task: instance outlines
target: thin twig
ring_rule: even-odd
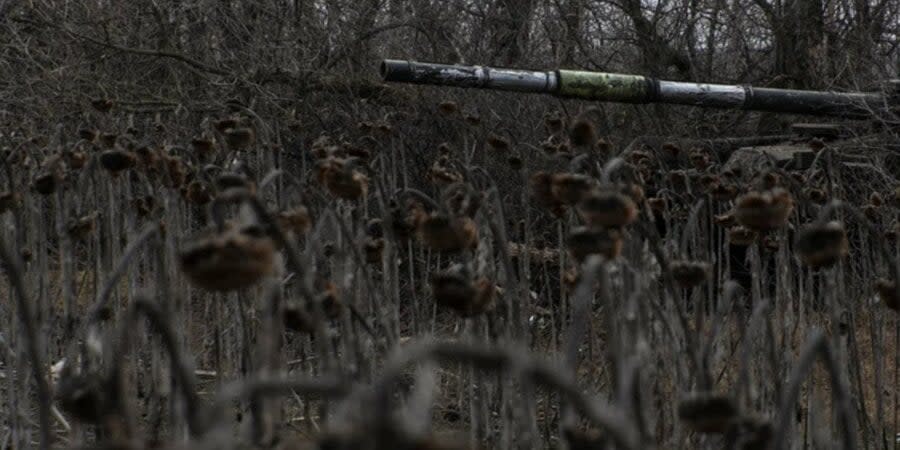
[[[38,330],[38,325],[31,308],[32,302],[25,289],[21,270],[16,259],[10,251],[2,233],[0,233],[0,256],[5,267],[7,276],[14,290],[20,320],[23,325],[26,343],[26,349],[37,390],[40,428],[40,449],[47,450],[51,447],[51,397],[49,385],[44,373],[44,364],[42,354],[42,340]]]

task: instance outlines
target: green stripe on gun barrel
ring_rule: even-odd
[[[647,102],[650,96],[648,79],[642,76],[583,71],[559,70],[559,95],[567,97],[618,102],[639,103]]]

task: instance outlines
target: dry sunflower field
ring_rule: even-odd
[[[612,105],[462,90],[387,85],[378,80],[377,63],[381,57],[460,58],[545,67],[596,54],[613,67],[781,84],[782,59],[765,75],[767,54],[721,54],[708,50],[708,62],[652,60],[668,50],[661,12],[638,2],[570,1],[551,6],[528,0],[533,16],[522,17],[506,2],[283,2],[0,2],[0,308],[0,449],[631,449],[900,449],[900,145],[896,116],[861,124],[839,139],[792,137],[815,157],[807,170],[787,170],[766,157],[743,162],[732,157],[761,133],[780,136],[789,125],[782,116],[674,107]],[[753,2],[680,1],[723,20],[721,40],[741,40],[727,30],[753,22]],[[790,75],[799,88],[847,88],[829,68],[806,66]],[[619,52],[594,52],[587,32],[639,37]],[[489,34],[488,47],[460,38],[467,26]],[[567,27],[535,26],[541,19]]]

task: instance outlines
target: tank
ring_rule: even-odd
[[[840,119],[834,123],[794,123],[790,134],[701,140],[642,137],[627,146],[622,155],[638,150],[657,150],[665,143],[674,143],[683,148],[701,148],[712,151],[724,168],[773,162],[783,169],[806,170],[814,159],[814,151],[809,144],[814,139],[836,149],[843,162],[864,172],[868,164],[876,174],[871,176],[881,184],[891,184],[900,174],[900,147],[895,136],[900,128],[897,122],[896,109],[900,102],[900,80],[890,80],[880,92],[835,92],[766,88],[751,86],[669,81],[638,75],[570,70],[530,70],[430,63],[405,60],[387,59],[380,63],[380,74],[384,81],[392,82],[542,94],[596,101],[642,104],[656,103],[804,115]]]
[[[787,134],[711,139],[690,139],[662,136],[643,136],[631,142],[619,154],[627,159],[631,156],[650,157],[657,168],[654,177],[679,172],[697,189],[710,171],[693,167],[690,156],[697,148],[711,155],[715,173],[743,174],[741,183],[749,183],[769,167],[791,174],[791,182],[799,196],[813,196],[825,192],[828,197],[840,198],[853,205],[872,205],[875,195],[900,203],[900,127],[897,107],[900,103],[900,80],[890,80],[877,92],[831,92],[661,80],[646,76],[573,70],[529,70],[429,63],[389,59],[381,62],[380,73],[384,81],[392,82],[542,94],[593,101],[645,104],[655,103],[803,115],[819,118],[813,123],[794,123]],[[870,207],[870,218],[891,240],[900,235],[900,224],[889,208]],[[860,287],[867,286],[870,276],[853,265],[847,268],[860,282]],[[745,265],[743,249],[732,249],[732,270]],[[817,208],[815,198],[801,199],[811,208]],[[851,247],[861,246],[863,242],[851,238]],[[821,158],[825,148],[832,150],[827,158]],[[847,223],[851,228],[860,224]]]

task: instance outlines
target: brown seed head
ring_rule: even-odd
[[[478,243],[478,234],[477,227],[474,221],[467,217],[452,217],[439,213],[431,213],[419,218],[417,222],[417,231],[419,240],[434,251],[452,253],[458,252],[467,249],[474,249]]]
[[[588,147],[594,144],[597,140],[595,129],[593,124],[587,120],[582,118],[583,119],[578,119],[573,123],[569,133],[570,140],[573,146],[578,147]]]
[[[443,101],[438,106],[438,110],[441,114],[448,115],[448,116],[457,113],[459,110],[458,106],[455,102],[451,101]]]
[[[83,151],[70,151],[65,154],[67,166],[72,170],[78,170],[84,167],[87,163],[88,159],[88,155]]]
[[[109,112],[112,108],[114,103],[111,99],[101,98],[91,99],[91,106],[96,110],[100,112],[105,113]]]
[[[508,140],[492,133],[487,139],[487,143],[493,150],[498,151],[506,151],[510,149],[510,144]]]
[[[91,129],[79,129],[78,134],[79,138],[84,140],[88,142],[94,142],[98,138],[99,132],[95,130]]]
[[[681,400],[678,405],[678,417],[692,430],[699,433],[724,433],[729,430],[732,424],[738,417],[738,409],[732,400],[725,396],[706,391],[696,392]]]
[[[781,177],[777,173],[770,171],[766,171],[762,176],[760,180],[761,185],[763,190],[771,190],[780,185],[781,183]]]
[[[575,227],[570,233],[566,241],[568,249],[577,262],[582,262],[589,256],[593,254],[598,254],[603,256],[608,259],[616,259],[621,253],[623,242],[621,231],[615,228],[591,227],[585,227]]]
[[[808,145],[810,149],[814,151],[818,151],[824,148],[826,146],[825,145],[824,141],[819,138],[814,138],[809,141]]]
[[[173,188],[181,186],[185,181],[187,177],[187,168],[186,166],[180,157],[174,157],[165,155],[163,159],[165,166],[167,178],[167,187]]]
[[[577,205],[576,209],[584,220],[590,225],[594,226],[611,227],[621,228],[630,224],[637,218],[638,212],[635,202],[628,196],[615,191],[603,190],[597,190],[584,197]]]
[[[900,219],[894,221],[889,225],[888,229],[885,233],[886,238],[887,238],[893,242],[900,238]]]
[[[771,423],[767,420],[750,416],[741,416],[733,422],[725,437],[726,441],[735,443],[733,448],[737,450],[766,450],[770,448],[773,435],[773,428]]]
[[[69,221],[67,225],[67,232],[74,240],[83,240],[89,236],[95,229],[96,225],[97,212],[95,212]]]
[[[255,192],[256,186],[254,182],[247,177],[237,172],[221,172],[214,180],[216,191],[222,192],[232,188],[240,188],[245,189],[252,193]]]
[[[421,206],[417,204],[412,205],[409,209],[402,208],[396,201],[392,199],[389,204],[389,226],[394,238],[400,241],[404,241],[411,238],[417,227],[417,218],[427,215],[421,210]]]
[[[385,135],[389,135],[393,133],[393,128],[389,123],[385,122],[380,122],[377,126],[377,131]]]
[[[688,186],[690,178],[687,172],[683,170],[673,170],[668,172],[668,180],[673,189],[680,191],[686,190]]]
[[[900,293],[897,288],[896,282],[890,280],[885,278],[879,278],[876,282],[876,289],[884,305],[889,308],[900,313]]]
[[[16,207],[20,200],[21,196],[16,192],[5,191],[5,192],[0,193],[0,214],[4,213]]]
[[[644,150],[634,150],[627,155],[626,159],[631,163],[636,165],[645,164],[653,165],[654,158],[650,153]]]
[[[780,239],[772,234],[767,234],[762,237],[763,250],[772,253],[777,252],[780,247]]]
[[[462,180],[462,175],[457,171],[452,168],[450,161],[450,157],[448,153],[441,153],[440,155],[430,167],[427,174],[428,179],[432,182],[438,185],[448,185]]]
[[[230,291],[249,287],[274,271],[275,246],[271,239],[259,233],[231,224],[224,230],[196,239],[188,244],[179,254],[180,266],[193,284],[210,291]]]
[[[307,209],[305,206],[298,206],[291,209],[279,212],[278,217],[279,226],[285,230],[293,233],[298,236],[302,236],[310,229],[312,222],[311,218]]]
[[[54,400],[61,410],[82,423],[94,425],[99,424],[107,417],[116,413],[114,409],[114,403],[110,397],[104,377],[96,373],[85,373],[77,372],[67,364],[60,375],[59,380],[54,387]]]
[[[318,180],[333,196],[347,200],[356,200],[365,197],[368,191],[368,177],[363,173],[356,169],[354,165],[349,159],[333,158],[328,158],[319,162],[318,173]]]
[[[870,204],[876,207],[880,207],[884,205],[884,200],[881,195],[877,192],[872,192],[869,197],[869,204]]]
[[[337,285],[332,281],[322,279],[318,279],[314,285],[318,291],[316,299],[320,304],[326,317],[332,319],[338,317],[342,311],[344,306],[341,300],[340,293]]]
[[[729,183],[718,183],[710,192],[714,200],[724,202],[733,200],[737,197],[738,193],[738,189],[736,185]]]
[[[149,214],[155,210],[157,203],[156,199],[152,196],[148,195],[147,196],[139,197],[132,199],[131,205],[135,208],[138,217],[141,218],[147,217]]]
[[[664,152],[668,154],[672,157],[678,157],[681,152],[680,147],[676,144],[672,142],[666,142],[661,147]]]
[[[530,178],[529,184],[532,196],[540,205],[548,208],[557,205],[558,203],[552,192],[552,185],[553,175],[544,171],[536,171]]]
[[[375,238],[367,237],[364,241],[363,246],[366,262],[370,264],[381,264],[382,262],[383,251],[385,246],[385,240],[382,238]]]
[[[866,204],[861,209],[864,214],[870,221],[877,222],[879,221],[881,216],[880,212],[881,208],[871,204]]]
[[[816,204],[824,204],[827,200],[827,195],[823,189],[815,188],[807,188],[804,192],[804,196],[810,201]]]
[[[586,450],[603,449],[608,447],[608,439],[605,434],[595,429],[581,430],[572,426],[566,426],[562,431],[562,436],[566,443],[569,450]]]
[[[603,138],[598,138],[595,144],[595,147],[599,154],[603,156],[607,156],[611,154],[612,146],[609,141]]]
[[[847,255],[849,247],[846,231],[841,223],[836,221],[832,221],[824,224],[814,224],[804,227],[798,234],[795,245],[796,251],[803,263],[815,269],[831,267]]]
[[[345,143],[343,147],[344,152],[347,156],[352,158],[356,158],[365,163],[370,160],[372,155],[371,151],[363,147],[362,147],[348,143]]]
[[[287,301],[284,305],[282,313],[282,319],[285,329],[291,331],[301,333],[311,333],[315,330],[312,313],[299,302],[295,301]]]
[[[695,148],[690,151],[689,155],[689,159],[694,168],[698,170],[703,171],[709,167],[711,163],[711,159],[709,154],[705,151],[699,148]]]
[[[193,180],[187,186],[185,194],[187,200],[192,203],[198,205],[206,205],[212,198],[212,193],[206,184],[198,180]]]
[[[700,183],[704,189],[711,193],[721,184],[721,179],[717,174],[711,173],[703,173],[700,177]]]
[[[214,151],[215,148],[213,139],[203,136],[199,136],[201,137],[196,137],[191,140],[191,144],[193,149],[196,154],[203,158],[209,157]]]
[[[521,157],[514,155],[512,155],[507,158],[507,162],[510,168],[516,171],[518,171],[522,169],[524,165],[523,161]]]
[[[114,175],[126,170],[133,168],[137,162],[137,157],[135,153],[124,150],[108,150],[101,153],[100,158],[100,162],[103,167]]]
[[[558,173],[552,175],[551,182],[551,192],[557,203],[569,205],[575,205],[590,193],[595,184],[592,178],[585,175],[573,173]]]
[[[118,140],[118,134],[114,133],[104,133],[100,135],[100,142],[104,148],[110,149],[114,148]]]
[[[362,121],[357,124],[357,128],[361,131],[365,133],[370,133],[374,131],[375,127],[374,123],[370,121]]]
[[[159,171],[161,157],[159,151],[150,147],[150,146],[145,145],[136,148],[135,153],[142,168],[149,173],[155,173]]]
[[[667,208],[667,201],[665,197],[652,197],[647,200],[650,207],[653,211],[660,212],[664,212]]]
[[[221,133],[225,133],[229,129],[237,128],[239,125],[239,121],[234,118],[225,118],[220,120],[219,120],[214,123],[214,127]]]
[[[636,205],[640,205],[645,201],[646,197],[646,193],[644,189],[641,185],[634,183],[626,183],[620,186],[620,192],[630,198]]]
[[[45,196],[53,194],[62,180],[62,174],[57,170],[52,170],[50,171],[44,171],[34,178],[32,185],[33,189],[40,194]]]
[[[432,274],[430,278],[431,290],[438,305],[452,310],[463,317],[471,317],[479,315],[492,309],[495,290],[494,284],[485,278],[474,280],[467,276],[458,268],[452,268],[446,271]]]
[[[315,159],[319,160],[323,160],[330,157],[341,158],[345,156],[342,150],[339,146],[332,145],[314,146],[310,149]]]
[[[366,222],[366,236],[373,238],[380,238],[384,237],[384,228],[382,219],[377,218],[373,218]]]
[[[471,185],[459,182],[448,186],[441,192],[441,200],[451,214],[455,216],[462,216],[474,218],[481,205],[482,199],[481,193],[477,192]]]
[[[252,128],[246,127],[238,127],[236,128],[230,128],[224,131],[226,143],[231,150],[241,150],[246,148],[254,143],[255,134]]]
[[[793,209],[793,200],[789,192],[779,188],[773,190],[761,192],[753,191],[738,198],[735,209],[735,216],[741,225],[759,231],[772,230],[784,226],[787,222]]]
[[[711,273],[711,269],[708,263],[701,261],[676,260],[672,261],[670,267],[672,275],[675,280],[684,289],[696,287],[706,282],[709,278]]]
[[[757,232],[742,226],[734,226],[729,229],[728,234],[728,240],[731,245],[747,247],[751,245],[756,241],[758,234]]]
[[[581,275],[576,269],[572,268],[565,271],[562,278],[563,285],[565,292],[571,295],[576,290],[577,286],[581,279]]]
[[[743,170],[739,167],[734,166],[727,169],[722,172],[722,176],[736,180],[741,178],[743,174]]]
[[[309,302],[303,302],[289,301],[285,303],[283,313],[283,322],[286,329],[296,332],[305,333],[311,333],[315,331],[314,323],[312,319],[313,315],[311,310]],[[343,305],[340,299],[337,287],[333,282],[329,281],[317,280],[316,285],[318,292],[315,299],[321,305],[325,318],[332,320],[338,318],[343,309]]]
[[[736,220],[732,212],[727,212],[722,214],[714,216],[714,223],[720,226],[726,227],[730,227],[736,224]]]

